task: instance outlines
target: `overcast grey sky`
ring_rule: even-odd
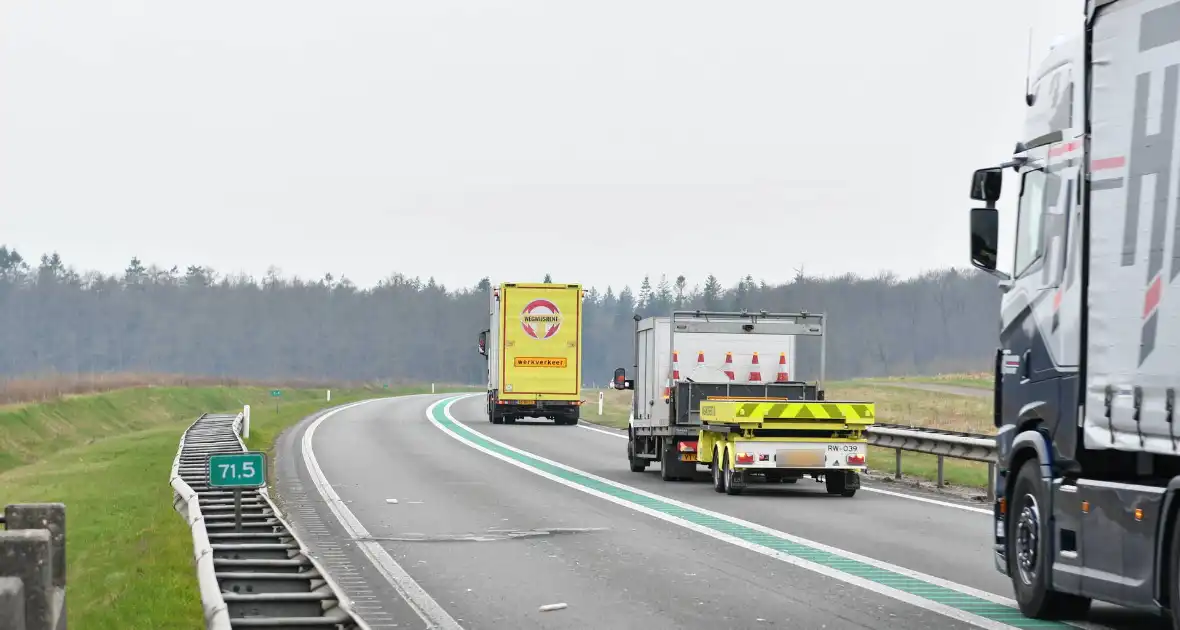
[[[31,257],[55,249],[77,267],[121,271],[131,254],[161,265],[206,264],[224,272],[264,273],[269,264],[303,277],[342,273],[365,286],[394,271],[466,286],[489,274],[494,281],[536,281],[549,271],[557,281],[636,286],[644,274],[685,274],[692,285],[713,272],[728,285],[748,273],[773,283],[789,280],[797,266],[815,274],[896,272],[903,275],[966,262],[970,171],[1006,158],[1020,135],[1028,28],[1034,27],[1034,64],[1055,34],[1074,32],[1080,23],[1083,0],[710,1],[692,0],[250,1],[0,1],[0,239]]]

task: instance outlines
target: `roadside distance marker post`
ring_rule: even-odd
[[[276,415],[279,410],[279,400],[282,394],[282,390],[276,389],[271,391],[271,397],[275,399],[275,403]]]
[[[266,458],[264,452],[246,451],[248,452],[221,454],[209,454],[207,468],[208,484],[210,488],[233,489],[234,501],[235,531],[242,531],[242,489],[262,487],[265,483],[266,475]]]

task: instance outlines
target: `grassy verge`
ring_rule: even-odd
[[[867,401],[875,403],[879,422],[987,434],[993,434],[991,399],[907,389],[877,384],[870,381],[829,382],[826,397],[831,400]],[[597,401],[598,390],[588,391],[586,398],[591,401],[582,411],[583,420],[617,428],[627,428],[631,404],[631,391],[602,390],[605,409],[602,416],[598,416]],[[950,485],[982,488],[987,484],[987,464],[947,458],[944,462],[944,478]],[[937,479],[937,456],[902,451],[902,475],[932,481]],[[892,475],[895,469],[895,450],[871,447],[868,458],[870,469]],[[949,383],[945,378],[937,382]]]
[[[200,628],[202,618],[192,559],[192,540],[185,521],[172,510],[172,493],[167,481],[181,432],[202,412],[235,412],[244,404],[252,405],[251,447],[269,450],[279,432],[323,407],[376,396],[426,392],[430,389],[407,388],[334,390],[331,403],[324,401],[324,390],[283,390],[277,413],[269,389],[261,387],[204,387],[196,388],[145,388],[69,398],[48,404],[0,408],[0,505],[22,502],[64,502],[67,506],[67,555],[70,627],[102,629],[126,628]]]
[[[980,372],[978,373],[952,373],[926,377],[886,377],[872,379],[868,382],[879,381],[889,382],[939,384],[973,388],[985,390],[992,389],[994,382],[994,375],[990,372]]]

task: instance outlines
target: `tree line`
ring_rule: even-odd
[[[121,275],[78,271],[52,252],[31,263],[15,250],[0,245],[0,376],[142,372],[266,379],[429,381],[478,384],[486,381],[484,359],[475,351],[478,332],[488,327],[488,278],[470,287],[446,287],[434,281],[394,274],[366,289],[331,273],[317,279],[286,277],[273,267],[262,277],[223,275],[205,266],[169,267],[148,266],[134,257]],[[996,343],[999,295],[994,280],[973,270],[944,269],[903,280],[891,274],[814,278],[798,270],[790,282],[774,285],[747,278],[728,288],[711,275],[701,286],[689,286],[683,277],[643,278],[638,288],[587,288],[584,321],[584,369],[586,385],[604,385],[614,367],[632,365],[633,315],[667,314],[672,308],[828,312],[827,370],[829,379],[988,369]],[[800,347],[799,372],[810,377],[818,363],[818,345]]]

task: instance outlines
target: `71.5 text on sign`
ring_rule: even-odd
[[[208,482],[210,487],[223,488],[256,488],[265,485],[266,476],[265,471],[265,454],[261,452],[244,452],[240,453],[210,455],[208,462]]]

